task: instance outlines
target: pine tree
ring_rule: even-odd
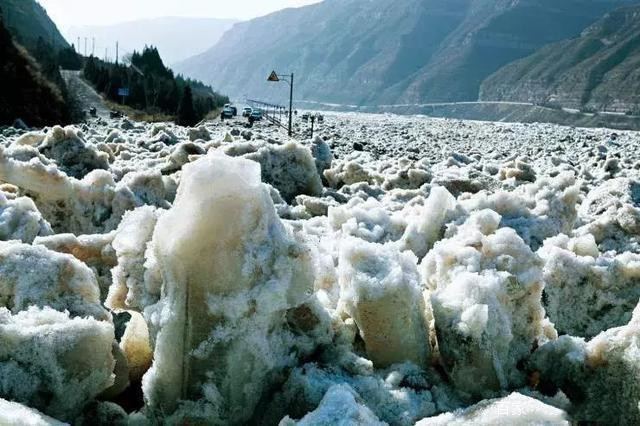
[[[209,86],[194,80],[185,80],[181,75],[175,76],[172,71],[164,66],[156,48],[146,46],[142,53],[134,52],[131,56],[131,62],[136,68],[103,62],[92,56],[84,61],[84,76],[95,88],[109,99],[115,102],[121,102],[122,98],[117,95],[117,89],[123,87],[129,88],[129,95],[124,102],[128,105],[151,114],[161,113],[173,115],[180,111],[182,122],[193,125],[203,118],[210,111],[228,102],[228,98],[217,93]],[[186,86],[190,86],[189,93],[185,99]],[[70,47],[69,52],[74,50]]]
[[[188,84],[184,89],[183,95],[180,102],[177,113],[177,124],[184,126],[194,126],[198,121],[194,108],[193,101],[193,97],[191,88]]]

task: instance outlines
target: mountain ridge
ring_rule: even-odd
[[[482,82],[493,73],[514,60],[527,56],[548,43],[578,35],[581,30],[615,7],[633,3],[629,0],[567,0],[560,3],[554,0],[327,0],[319,3],[295,9],[288,9],[236,25],[214,46],[206,52],[175,65],[177,71],[206,81],[235,97],[247,94],[258,97],[286,99],[286,89],[267,86],[266,77],[273,68],[282,73],[293,71],[297,74],[296,98],[303,100],[350,104],[387,104],[477,100]],[[539,19],[545,19],[546,26],[538,25]]]
[[[558,42],[544,47],[530,56],[515,62],[503,68],[488,78],[483,84],[481,90],[481,100],[493,100],[534,101],[538,103],[554,104],[562,107],[591,110],[605,110],[619,112],[638,113],[640,102],[640,6],[631,6],[618,9],[607,14],[602,19],[585,29],[579,37]]]

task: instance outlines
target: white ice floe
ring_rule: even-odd
[[[582,338],[570,336],[563,336],[540,347],[531,358],[531,367],[547,389],[555,387],[563,391],[573,403],[569,413],[572,418],[615,424],[638,424],[640,417],[640,305],[637,306],[630,322],[626,325],[605,331],[587,342]]]
[[[57,253],[40,246],[0,242],[0,307],[4,307],[15,313],[28,309],[30,306],[49,307],[62,311],[68,311],[73,316],[85,317],[90,316],[100,320],[109,320],[109,314],[100,304],[100,291],[96,277],[90,268],[71,255]]]
[[[31,307],[14,315],[7,309],[0,307],[0,389],[4,398],[25,404],[42,411],[56,418],[69,421],[75,418],[83,408],[103,391],[113,384],[112,372],[114,367],[114,360],[112,354],[112,342],[114,338],[114,329],[111,323],[90,318],[71,318],[68,313],[59,312],[49,308],[42,309]]]
[[[501,216],[490,210],[484,210],[472,214],[463,224],[450,230],[453,235],[438,242],[423,260],[421,271],[426,284],[431,291],[431,299],[441,363],[459,391],[478,397],[487,397],[500,390],[525,385],[525,376],[519,365],[543,339],[555,336],[555,330],[546,322],[541,300],[542,286],[542,262],[511,228],[499,228]]]
[[[305,124],[296,120],[292,139],[266,121],[245,129],[240,121],[207,121],[195,128],[102,119],[72,127],[53,127],[27,133],[0,128],[0,424],[15,422],[14,409],[25,422],[85,424],[392,424],[564,424],[571,422],[639,423],[640,384],[638,338],[640,258],[640,135],[635,132],[571,128],[542,124],[485,123],[410,116],[327,113],[313,139],[305,139]]]
[[[63,426],[68,424],[59,421],[43,414],[37,410],[15,402],[5,400],[0,398],[0,423],[6,426]]]
[[[435,417],[424,419],[416,423],[416,426],[447,426],[464,425],[485,426],[500,425],[527,426],[566,426],[570,424],[567,414],[562,410],[545,404],[535,399],[517,393],[513,393],[507,397],[483,401],[471,407],[440,415]]]
[[[385,368],[393,364],[411,361],[420,366],[427,366],[430,360],[429,333],[429,317],[421,289],[416,257],[410,252],[400,253],[397,248],[390,245],[386,246],[355,239],[348,239],[343,242],[340,248],[339,269],[340,296],[343,309],[353,318],[364,341],[367,355],[377,367]]]
[[[155,414],[175,412],[176,418],[239,422],[250,419],[259,400],[268,390],[279,371],[296,361],[290,352],[292,338],[283,327],[283,312],[306,301],[313,289],[313,271],[310,251],[277,216],[267,188],[260,182],[260,166],[249,160],[233,159],[222,154],[212,154],[185,167],[174,206],[157,221],[152,244],[162,272],[162,296],[157,304],[145,308],[145,315],[155,333],[154,363],[142,382],[146,400]],[[180,403],[186,400],[194,401],[196,405]]]

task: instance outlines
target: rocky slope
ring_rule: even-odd
[[[636,112],[640,103],[640,5],[615,10],[585,30],[579,37],[548,45],[532,55],[507,66],[497,72],[483,83],[480,97],[485,100],[508,100],[545,103],[554,103],[566,107],[628,112]]]
[[[476,100],[481,82],[504,65],[530,54],[548,43],[574,36],[607,12],[621,5],[630,4],[631,0],[570,0],[559,2],[552,0],[446,0],[326,0],[321,3],[302,8],[285,10],[235,26],[208,52],[176,65],[178,71],[212,83],[221,90],[234,96],[249,94],[256,97],[285,98],[286,88],[269,86],[264,80],[273,67],[282,72],[295,71],[298,76],[297,99],[353,104],[415,103],[445,101]]]
[[[0,95],[0,124],[12,124],[18,117],[30,125],[42,126],[48,124],[66,121],[67,108],[60,88],[55,85],[45,76],[36,62],[23,47],[15,43],[9,31],[0,22],[0,81],[2,81],[2,89]]]
[[[57,49],[67,47],[68,44],[48,15],[46,11],[39,3],[34,0],[0,0],[0,9],[2,9],[4,17],[4,24],[20,44],[30,47],[35,45],[40,38]]]

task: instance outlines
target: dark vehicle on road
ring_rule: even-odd
[[[114,119],[115,118],[120,118],[122,117],[122,113],[118,111],[112,110],[110,112],[110,118]]]
[[[234,108],[229,106],[225,106],[222,111],[220,116],[221,120],[228,119],[230,119],[234,117]]]
[[[253,109],[249,117],[251,119],[254,121],[261,121],[263,117],[263,114],[261,109],[256,109]]]
[[[306,122],[307,121],[309,120],[310,116],[310,114],[308,113],[304,113],[302,116],[302,120]]]
[[[320,114],[317,114],[316,117],[318,123],[322,123],[324,120],[324,116]]]
[[[234,106],[230,104],[225,104],[224,106],[224,110],[225,109],[229,108],[231,110],[233,118],[234,117],[236,117],[238,113],[237,111],[237,107]]]
[[[91,107],[89,110],[89,114],[93,117],[96,117],[97,115],[97,109],[95,107]]]

